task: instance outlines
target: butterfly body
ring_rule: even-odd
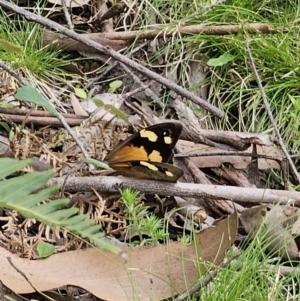
[[[183,173],[181,169],[171,164],[173,154],[173,150],[179,138],[182,129],[182,125],[178,123],[161,123],[144,129],[134,134],[121,143],[107,155],[105,159],[110,166],[118,172],[116,173],[126,176],[144,179],[148,179],[164,181],[175,182],[181,177]]]

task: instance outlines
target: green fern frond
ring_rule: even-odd
[[[31,159],[20,161],[8,158],[0,158],[0,207],[3,207],[15,210],[21,215],[26,218],[35,219],[53,228],[60,227],[65,229],[72,233],[95,243],[99,247],[117,253],[121,252],[119,248],[113,245],[105,239],[104,235],[101,231],[101,225],[95,225],[93,220],[89,219],[84,214],[78,214],[79,208],[70,208],[64,209],[69,202],[69,199],[63,199],[53,200],[47,203],[41,203],[52,196],[58,190],[58,186],[55,186],[37,191],[39,189],[44,186],[47,181],[52,178],[55,172],[53,170],[42,172],[34,172],[8,179],[4,178],[32,163]]]

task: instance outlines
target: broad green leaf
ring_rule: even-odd
[[[40,259],[41,258],[45,258],[50,256],[55,252],[55,248],[52,244],[45,242],[40,242],[37,246],[37,251]]]
[[[114,93],[118,88],[122,86],[123,82],[120,80],[116,80],[112,82],[109,85],[110,89],[109,87],[108,93]]]
[[[1,48],[7,52],[10,53],[21,53],[23,52],[23,48],[20,46],[7,41],[3,39],[0,39],[0,48]]]
[[[99,107],[103,107],[105,105],[103,101],[100,99],[95,99],[93,100],[96,106]]]
[[[58,114],[57,110],[49,103],[45,97],[43,97],[37,89],[31,86],[24,86],[20,88],[19,88],[17,93],[15,95],[16,99],[22,101],[26,102],[30,102],[43,107],[49,112],[57,116]]]
[[[235,57],[228,53],[225,53],[217,58],[213,58],[208,61],[207,64],[208,66],[215,67],[222,66],[233,60],[234,60]]]
[[[84,90],[79,88],[75,88],[74,91],[75,89],[75,95],[80,98],[85,100],[87,99],[87,95],[85,91]]]

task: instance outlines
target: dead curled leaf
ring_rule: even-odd
[[[165,299],[180,293],[196,282],[199,277],[198,271],[206,272],[209,266],[213,267],[220,264],[224,258],[226,251],[236,239],[238,218],[236,211],[232,215],[220,220],[213,226],[202,231],[196,235],[197,242],[190,245],[185,245],[180,242],[171,242],[170,244],[147,247],[128,248],[124,249],[128,256],[128,260],[125,264],[120,256],[95,249],[87,249],[56,254],[44,260],[29,260],[20,258],[4,249],[0,248],[1,263],[0,268],[0,279],[3,284],[17,293],[31,293],[33,289],[25,279],[9,264],[7,258],[10,257],[14,265],[25,274],[37,290],[44,291],[67,285],[78,286],[87,290],[99,298],[107,300],[158,300]]]
[[[299,250],[295,240],[295,236],[299,236],[299,223],[300,213],[299,209],[288,204],[283,206],[279,205],[263,205],[250,208],[242,212],[240,219],[242,225],[247,233],[253,238],[259,229],[264,237],[261,241],[265,246],[267,251],[286,260],[290,259],[293,260],[299,259]]]

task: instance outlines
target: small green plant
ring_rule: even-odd
[[[75,94],[75,95],[81,99],[86,100],[87,100],[91,99],[94,93],[95,89],[96,88],[91,89],[88,93],[83,89],[79,88],[74,88]],[[114,80],[116,81],[112,81],[109,85],[108,93],[112,93],[111,94],[115,93],[116,90],[123,85],[123,82],[119,80]],[[101,104],[101,106],[104,106],[104,104]]]
[[[192,236],[190,235],[185,234],[181,237],[178,237],[178,241],[179,241],[186,245],[189,245],[194,241]]]
[[[14,138],[16,134],[20,133],[21,129],[21,126],[17,126],[15,127],[10,129],[9,134],[9,139],[11,142]],[[25,135],[29,135],[30,131],[26,130],[27,129],[22,129],[22,133]]]
[[[109,85],[109,88],[108,93],[114,93],[117,89],[123,85],[123,82],[120,80],[114,80],[116,81],[112,81]]]
[[[130,223],[128,227],[128,231],[132,233],[136,232],[138,234],[140,242],[143,241],[143,233],[150,237],[145,242],[152,245],[158,244],[160,240],[164,240],[166,236],[163,226],[163,220],[158,218],[154,215],[148,212],[148,207],[146,207],[141,203],[139,201],[139,193],[128,188],[120,192],[123,204],[126,206],[126,210],[128,215],[128,219]]]
[[[17,125],[16,126],[12,126],[8,123],[4,121],[0,121],[0,127],[1,127],[7,132],[9,136],[9,140],[12,141],[15,137],[15,136],[21,132],[21,126]],[[22,132],[24,135],[28,135],[30,132],[29,130],[23,129],[22,128]]]
[[[96,88],[91,89],[88,93],[84,90],[80,88],[75,88],[74,91],[75,91],[75,95],[81,99],[86,100],[87,100],[91,99],[94,93],[95,89]]]
[[[45,242],[40,242],[37,246],[37,250],[39,258],[45,258],[50,256],[55,252],[55,248],[52,244]]]
[[[105,104],[101,99],[96,98],[92,98],[95,88],[91,89],[88,93],[84,90],[80,88],[75,88],[74,91],[75,91],[75,95],[81,99],[86,101],[91,100],[94,102],[97,107],[102,108],[102,107],[108,112],[115,115],[119,118],[128,123],[129,121],[125,113],[120,110],[113,105],[109,104]],[[122,85],[122,81],[115,81],[110,84],[114,84],[110,87],[108,93],[114,93],[117,88],[119,87],[118,83],[114,83],[117,82],[121,82],[121,86]]]
[[[50,47],[44,44],[43,38],[44,34],[43,28],[37,24],[30,22],[21,16],[16,16],[12,17],[0,8],[0,55],[2,60],[17,72],[21,74],[34,86],[41,87],[44,94],[48,95],[49,90],[60,85],[67,85],[72,86],[71,81],[67,80],[68,73],[63,68],[71,62],[62,51],[57,49],[50,49]],[[36,9],[32,7],[35,13],[40,14],[43,8],[39,2]],[[74,75],[73,80],[74,83],[75,76]],[[11,76],[10,80],[14,80]]]

